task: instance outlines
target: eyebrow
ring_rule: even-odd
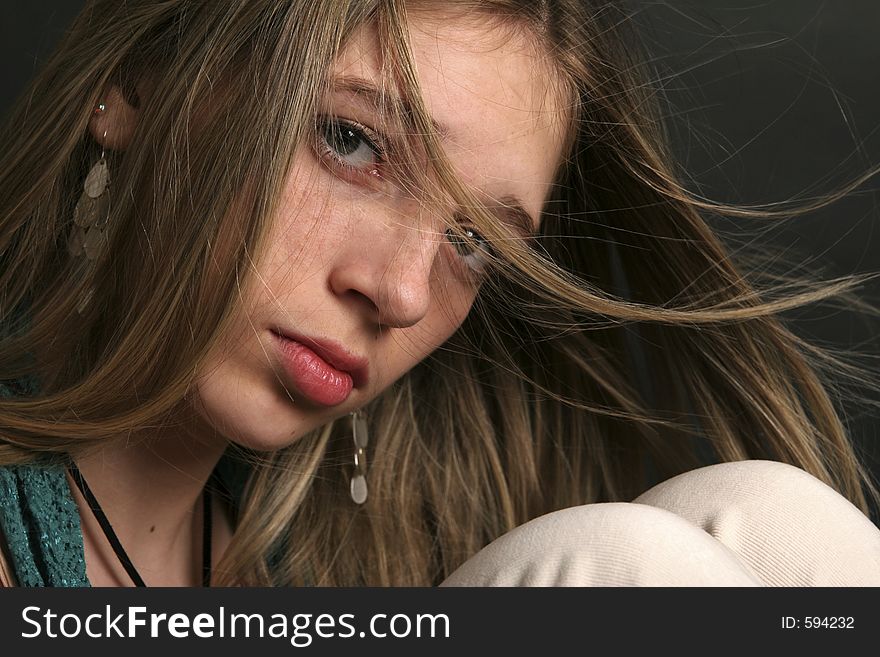
[[[372,108],[379,114],[383,105],[394,104],[403,114],[412,115],[413,111],[410,104],[405,100],[394,93],[381,90],[373,81],[357,76],[341,76],[333,79],[331,85],[332,91],[347,93],[366,100]],[[524,205],[518,197],[511,195],[506,195],[498,199],[498,213],[502,215],[502,219],[528,237],[534,237],[537,232],[538,223],[530,212],[525,210]],[[432,127],[441,140],[449,140],[450,131],[448,127],[429,116]]]
[[[506,195],[499,199],[500,207],[500,211],[506,218],[508,222],[528,237],[534,237],[537,233],[538,227],[538,223],[532,215],[524,209],[523,203],[515,196]]]
[[[390,104],[398,108],[401,113],[410,116],[414,114],[410,103],[396,94],[391,92],[381,90],[373,81],[357,76],[343,76],[334,79],[331,84],[333,91],[346,92],[359,97],[365,97],[370,106],[379,113],[382,107]],[[434,131],[443,140],[448,139],[450,132],[448,127],[428,116]]]

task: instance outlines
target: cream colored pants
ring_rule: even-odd
[[[658,484],[629,503],[597,503],[560,510],[527,522],[489,544],[446,579],[440,586],[880,586],[880,530],[850,502],[823,483],[798,468],[775,462],[754,460],[706,466]]]

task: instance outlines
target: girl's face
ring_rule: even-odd
[[[364,27],[351,41],[333,68],[332,90],[321,106],[317,138],[299,149],[271,228],[266,254],[256,263],[251,285],[243,291],[243,307],[231,332],[216,345],[197,377],[196,409],[224,437],[254,449],[277,449],[329,421],[364,405],[446,341],[467,316],[479,286],[480,252],[447,235],[448,219],[459,215],[455,207],[430,208],[393,183],[395,128],[385,124],[377,108],[381,63],[374,32]],[[552,82],[554,73],[530,40],[477,15],[420,14],[410,20],[411,43],[425,105],[442,137],[442,144],[458,175],[495,213],[511,235],[527,235],[534,230],[560,160],[566,123],[564,108]]]

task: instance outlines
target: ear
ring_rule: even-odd
[[[101,96],[89,122],[89,131],[96,142],[107,150],[124,150],[129,146],[140,116],[145,94],[149,92],[151,85],[145,83],[137,85],[137,92],[124,94],[121,88],[116,84],[108,86]]]

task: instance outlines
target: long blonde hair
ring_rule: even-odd
[[[532,517],[570,505],[631,499],[654,482],[707,462],[765,458],[796,464],[840,491],[865,512],[878,492],[857,457],[831,400],[829,369],[855,377],[854,367],[797,338],[780,320],[779,312],[816,300],[844,296],[864,279],[788,284],[760,291],[735,265],[703,214],[760,216],[756,211],[718,206],[692,196],[677,180],[645,73],[628,34],[625,11],[612,2],[493,0],[454,3],[533,36],[559,72],[560,88],[572,101],[569,147],[534,244],[506,239],[448,166],[420,99],[406,33],[406,11],[427,2],[276,0],[202,2],[92,0],[3,128],[0,167],[0,379],[34,376],[33,351],[49,355],[41,367],[40,391],[0,402],[0,465],[65,458],[141,428],[171,422],[209,348],[226,330],[265,233],[294,152],[314,128],[315,107],[327,84],[328,65],[356,27],[374,21],[391,80],[410,110],[395,116],[428,151],[439,186],[425,194],[453,194],[492,243],[495,263],[464,326],[447,343],[370,404],[369,501],[358,509],[347,498],[351,436],[335,422],[270,455],[244,454],[251,471],[232,543],[218,569],[221,584],[424,585],[437,583],[488,542]],[[117,83],[136,104],[135,82],[146,74],[158,84],[128,149],[115,157],[110,249],[96,266],[67,257],[65,245],[81,180],[98,153],[86,130],[91,109],[108,83]],[[75,310],[89,288],[95,293],[82,316]]]

